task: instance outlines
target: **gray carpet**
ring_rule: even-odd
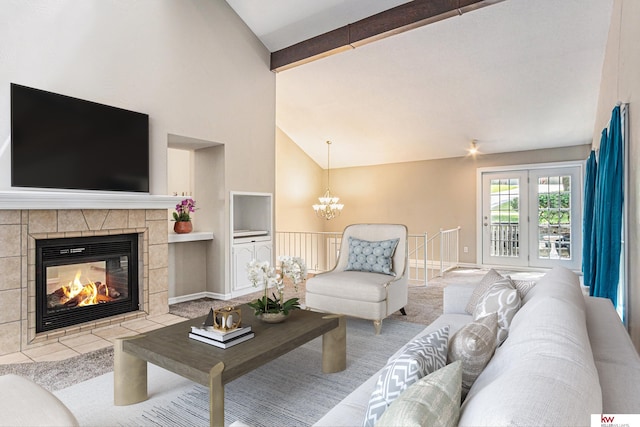
[[[0,375],[11,373],[23,376],[29,378],[38,384],[51,391],[59,390],[100,375],[113,371],[113,347],[109,347],[66,359],[61,361],[24,363],[0,365]]]
[[[252,426],[306,426],[314,423],[358,386],[379,370],[391,355],[425,326],[388,319],[381,335],[374,335],[370,322],[351,318],[347,322],[347,370],[332,374],[323,374],[321,370],[322,340],[318,338],[257,369],[225,386],[225,422],[229,424],[238,420]],[[122,425],[129,426],[195,426],[208,425],[208,389],[156,367],[149,370],[150,399],[142,403],[125,407],[113,407],[113,374],[109,373],[54,393],[75,413],[81,425],[102,426]]]

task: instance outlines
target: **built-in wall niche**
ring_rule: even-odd
[[[272,217],[273,219],[272,193],[230,192],[230,198],[232,239],[231,244],[231,267],[232,297],[236,297],[256,291],[246,273],[246,265],[253,260],[273,263]]]
[[[174,209],[168,209],[169,245],[169,303],[185,301],[202,296],[203,292],[210,291],[217,295],[225,296],[224,281],[225,267],[218,246],[222,244],[228,226],[225,220],[226,205],[224,197],[226,193],[224,181],[225,172],[224,155],[224,144],[190,137],[169,134],[167,141],[167,160],[168,172],[167,190],[169,194],[179,196],[178,200],[189,197],[196,201],[196,210],[192,216],[194,232],[186,234],[176,234],[173,230],[172,216]]]
[[[167,191],[169,195],[182,196],[193,196],[194,182],[194,162],[195,154],[193,149],[186,149],[168,148],[167,153],[167,168],[168,166],[167,176],[168,180]]]
[[[272,241],[272,195],[268,193],[231,192],[231,203],[232,229],[234,244],[246,242],[268,241]]]

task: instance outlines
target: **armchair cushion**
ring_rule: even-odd
[[[349,256],[346,271],[359,271],[379,273],[395,276],[397,274],[393,271],[392,258],[399,241],[399,239],[391,239],[379,241],[371,241],[359,239],[349,236]]]
[[[307,281],[306,291],[315,294],[339,297],[346,300],[350,300],[376,302],[384,301],[387,297],[387,291],[385,285],[397,279],[389,276],[373,273],[358,272],[352,271],[333,271],[316,275],[313,279]]]

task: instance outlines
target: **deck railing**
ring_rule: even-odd
[[[415,282],[422,282],[427,286],[429,279],[441,276],[447,271],[458,266],[459,262],[459,227],[447,230],[442,230],[430,237],[425,234],[410,234],[408,240],[409,265],[408,266],[409,280]],[[298,256],[304,259],[310,273],[317,273],[327,271],[334,267],[338,257],[342,236],[342,232],[282,232],[275,233],[275,258],[285,255]]]

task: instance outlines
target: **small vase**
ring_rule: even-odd
[[[184,234],[189,233],[193,230],[193,226],[191,221],[176,221],[174,225],[174,232],[178,234]]]
[[[280,312],[276,313],[261,313],[255,317],[258,317],[263,323],[280,323],[286,320],[289,315],[290,314],[286,314],[286,316],[283,312]]]

